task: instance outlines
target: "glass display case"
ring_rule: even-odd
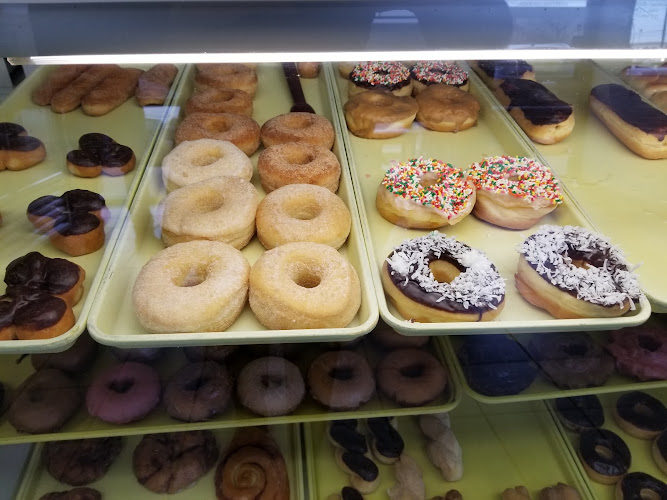
[[[449,2],[253,1],[238,2],[0,3],[0,90],[0,269],[4,269],[0,314],[0,499],[147,498],[292,499],[667,499],[667,283],[663,250],[667,245],[667,4],[658,1],[520,0]]]

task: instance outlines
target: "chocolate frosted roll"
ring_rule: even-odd
[[[354,488],[347,486],[342,488],[340,496],[341,500],[363,500],[363,497],[359,491]]]
[[[591,395],[587,396],[579,396],[563,398],[559,398],[555,400],[555,407],[558,418],[565,427],[574,432],[581,432],[585,430],[597,428],[603,425],[605,420],[603,408],[597,396]]]
[[[373,455],[381,462],[387,464],[395,463],[400,457],[404,449],[404,441],[396,429],[391,424],[391,420],[386,417],[380,417],[378,418],[369,418],[366,423],[373,434],[373,440],[372,445]]]
[[[488,86],[493,90],[497,88],[505,79],[512,78],[516,78],[534,80],[535,76],[532,65],[523,60],[480,60],[472,63],[472,66]]]
[[[122,175],[130,171],[134,168],[136,161],[133,150],[127,146],[116,144],[112,144],[103,149],[100,153],[102,167],[102,171],[107,175],[116,176]]]
[[[588,476],[594,481],[604,484],[615,484],[628,470],[631,464],[631,453],[627,445],[617,434],[605,429],[592,429],[581,432],[578,452]]]
[[[66,157],[66,164],[69,171],[79,177],[89,178],[99,176],[102,172],[99,155],[95,152],[87,150],[74,150],[69,152]]]
[[[27,131],[20,125],[8,122],[4,122],[0,124],[0,170],[22,170],[30,167],[42,161],[46,155],[46,151],[44,145],[39,139],[27,135]]]
[[[53,230],[48,237],[53,246],[71,256],[78,256],[88,254],[100,249],[104,245],[105,239],[104,226],[101,220],[92,213],[78,212],[74,212],[63,216],[55,222]]]
[[[377,465],[370,459],[362,454],[345,451],[339,448],[336,451],[335,455],[337,463],[342,470],[350,474],[350,481],[352,486],[362,493],[371,493],[377,489],[379,485],[379,471]]]
[[[16,337],[21,340],[31,340],[52,338],[61,335],[71,329],[75,323],[75,318],[71,307],[62,299],[48,294],[42,293],[35,298],[21,303],[15,312],[13,320]]]
[[[356,428],[349,425],[344,421],[334,421],[329,424],[328,434],[330,441],[335,445],[347,451],[361,454],[365,454],[368,450],[365,436],[357,431]]]
[[[103,210],[106,206],[104,197],[97,193],[88,190],[78,189],[74,189],[66,192],[61,196],[68,208],[69,212],[77,211],[81,211],[97,213]]]
[[[79,487],[66,491],[45,493],[39,500],[101,500],[102,496],[100,492],[92,488],[84,487]]]
[[[64,200],[60,197],[51,195],[47,195],[39,198],[30,203],[27,209],[27,217],[33,224],[38,231],[43,232],[47,232],[53,228],[54,222],[67,212],[67,208]]]
[[[105,146],[110,145],[116,143],[111,137],[101,133],[88,133],[81,136],[78,143],[80,149],[85,150],[93,151],[94,152],[104,148]]]

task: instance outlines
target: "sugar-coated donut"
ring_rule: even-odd
[[[255,233],[255,219],[259,202],[259,196],[254,186],[246,180],[236,177],[214,177],[209,179],[177,189],[169,194],[164,201],[162,223],[162,238],[166,246],[194,240],[207,240],[227,243],[238,249],[245,247]]]
[[[409,69],[400,62],[368,62],[356,65],[348,75],[348,93],[350,96],[371,90],[384,90],[389,91],[397,96],[410,96],[412,93],[412,82]]]
[[[303,142],[331,149],[334,143],[335,136],[333,127],[330,121],[322,116],[306,112],[292,112],[273,117],[262,125],[261,130],[261,136],[262,144],[267,147],[288,142]]]
[[[434,159],[417,158],[396,164],[387,171],[377,191],[376,200],[376,207],[382,217],[395,224],[408,228],[433,229],[448,225],[453,225],[459,222],[472,211],[475,204],[476,192],[471,182],[467,180],[462,171],[449,164]]]
[[[349,211],[342,199],[324,187],[307,184],[291,184],[282,187],[268,194],[261,202],[257,210],[257,234],[261,243],[268,249],[290,242],[308,241],[325,244],[337,249],[344,244],[350,232],[351,218]]]
[[[252,117],[253,109],[252,97],[242,90],[232,89],[227,89],[205,88],[207,89],[195,91],[185,104],[184,110],[186,115],[194,113],[232,113]]]
[[[312,184],[322,186],[333,192],[338,190],[341,171],[341,166],[335,154],[327,148],[302,142],[288,142],[267,147],[259,156],[257,166],[261,184],[267,194],[287,184]]]
[[[108,369],[93,380],[86,393],[86,405],[90,415],[112,424],[125,424],[143,419],[160,402],[161,388],[159,377],[156,371],[146,364],[134,362],[124,362]]]
[[[627,433],[640,439],[654,439],[667,428],[667,409],[660,400],[646,393],[639,391],[634,391],[621,395],[612,409],[612,415],[618,426]]]
[[[132,297],[137,318],[144,328],[157,333],[223,331],[235,321],[246,303],[250,265],[240,251],[225,243],[202,240],[176,244],[154,255],[140,272],[135,282]]]
[[[198,87],[212,87],[218,89],[237,89],[246,92],[249,96],[253,97],[256,93],[258,81],[257,75],[254,69],[245,64],[231,63],[221,63],[217,64],[196,64],[197,73],[195,77],[195,82]]]
[[[131,97],[134,96],[139,80],[144,71],[136,68],[119,68],[105,78],[81,99],[81,108],[84,113],[91,116],[101,116],[106,114],[121,105]]]
[[[547,311],[556,318],[617,317],[636,307],[635,303],[643,297],[636,275],[628,269],[628,264],[620,250],[612,245],[607,238],[580,227],[544,225],[521,244],[518,250],[521,255],[515,276],[517,289],[528,302]]]
[[[250,289],[249,298],[250,306],[260,322],[270,329],[330,328],[342,328],[348,325],[356,315],[361,303],[361,291],[358,275],[353,266],[332,247],[319,243],[299,242],[285,244],[267,251],[255,262],[250,273]]]
[[[176,129],[173,142],[177,145],[185,141],[191,141],[204,138],[214,139],[232,142],[248,156],[252,155],[258,148],[260,143],[260,127],[251,117],[229,113],[193,113],[186,116]]]
[[[431,85],[419,93],[416,98],[419,109],[416,115],[416,120],[427,129],[443,132],[459,132],[473,127],[477,122],[480,106],[476,98],[469,93],[455,87],[447,85]]]
[[[237,394],[242,405],[257,414],[264,416],[275,416],[291,414],[299,405],[305,394],[305,385],[298,367],[293,363],[281,357],[270,356],[256,359],[244,366],[238,375],[237,388]]]
[[[464,91],[469,91],[469,86],[468,73],[455,64],[450,62],[442,61],[420,61],[411,66],[410,71],[413,87],[413,94],[418,94],[426,88],[440,84],[454,87]]]
[[[489,321],[498,316],[505,305],[505,283],[496,268],[482,252],[434,231],[428,235],[406,241],[394,249],[383,265],[381,276],[383,286],[392,303],[405,318],[420,322],[476,321]]]
[[[375,392],[375,380],[372,370],[363,356],[352,351],[343,350],[326,352],[313,360],[308,370],[307,380],[312,397],[319,402],[333,410],[352,410],[369,401]]]
[[[191,141],[186,141],[180,144],[164,157],[162,164],[162,178],[167,191],[170,192],[178,188],[214,177],[221,176],[229,176],[238,177],[248,181],[252,178],[253,170],[252,162],[245,153],[232,143],[228,141],[212,139],[198,139]]]
[[[55,67],[37,87],[33,91],[31,95],[33,103],[42,106],[49,105],[53,96],[72,82],[85,71],[90,68],[90,65],[78,64],[64,65]]]
[[[386,91],[375,90],[351,96],[344,106],[344,111],[347,127],[353,134],[359,137],[373,139],[385,139],[399,136],[409,131],[419,109],[416,100],[408,96],[396,96]]]
[[[554,210],[564,201],[557,180],[549,168],[532,159],[524,157],[496,156],[484,158],[481,162],[474,163],[466,173],[477,189],[477,199],[473,212],[479,218],[495,225],[512,229],[526,229],[533,226],[543,217]]]
[[[162,105],[166,102],[172,84],[178,74],[178,69],[175,65],[166,63],[154,65],[142,74],[139,80],[135,95],[138,105],[142,107],[153,105]]]

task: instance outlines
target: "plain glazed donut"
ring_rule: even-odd
[[[223,64],[196,64],[197,72],[195,78],[195,82],[198,88],[208,87],[212,87],[216,89],[236,89],[244,91],[252,98],[255,94],[257,89],[258,79],[255,70],[247,65],[234,63],[227,63]]]
[[[381,216],[394,224],[408,228],[432,229],[458,223],[472,211],[476,198],[476,192],[472,183],[467,180],[462,171],[449,164],[433,159],[416,158],[396,164],[388,170],[378,188],[376,198],[376,207]]]
[[[382,284],[391,301],[404,318],[420,322],[476,321],[489,321],[498,316],[505,305],[505,283],[496,268],[482,252],[452,238],[434,232],[425,236],[406,241],[394,249],[384,263],[381,274]]]
[[[344,410],[352,410],[369,401],[375,392],[375,381],[372,371],[364,357],[352,351],[343,350],[323,353],[311,362],[308,372],[307,379],[311,394],[313,398],[334,411]]]
[[[281,357],[270,356],[253,360],[242,368],[238,376],[237,387],[237,394],[242,405],[254,413],[267,417],[291,414],[299,405],[305,394],[305,387],[302,375],[295,364]]]
[[[538,232],[528,237],[519,247],[520,259],[515,277],[517,289],[528,302],[547,311],[555,318],[618,317],[635,308],[635,303],[643,297],[636,275],[628,269],[628,264],[620,250],[612,245],[607,238],[579,227],[543,225]]]
[[[242,90],[232,89],[225,89],[207,88],[203,90],[195,91],[186,103],[184,110],[186,115],[202,112],[205,113],[229,113],[242,115],[252,117],[253,109],[252,97]]]
[[[250,306],[260,322],[268,328],[280,330],[284,329],[341,328],[346,327],[356,315],[361,303],[361,291],[358,275],[353,266],[332,247],[319,243],[300,242],[285,244],[267,251],[255,262],[250,273],[250,289],[249,298]]]
[[[470,86],[468,78],[468,73],[455,64],[443,61],[420,61],[410,67],[410,73],[413,85],[413,94],[417,95],[426,88],[440,84],[454,87],[464,91],[468,91]]]
[[[274,117],[267,121],[261,128],[261,136],[262,144],[266,147],[289,142],[303,142],[323,147],[330,150],[333,147],[335,136],[333,127],[330,121],[322,116],[306,112],[291,112]]]
[[[174,140],[176,146],[183,142],[206,138],[232,142],[247,155],[251,156],[258,148],[260,143],[260,126],[251,118],[246,116],[228,113],[192,113],[184,118],[175,131]]]
[[[252,163],[246,154],[231,142],[227,141],[211,139],[200,139],[181,143],[168,154],[164,158],[162,162],[162,178],[168,193],[178,188],[214,177],[223,176],[239,177],[249,182],[252,177],[253,171]]]
[[[86,394],[86,405],[90,415],[112,424],[125,424],[143,419],[160,402],[161,388],[159,377],[156,371],[149,366],[142,363],[132,362],[126,362],[112,367],[95,378],[90,385]]]
[[[225,243],[202,240],[176,244],[154,255],[140,272],[135,282],[132,297],[137,317],[142,326],[153,333],[224,331],[238,318],[246,302],[250,265],[240,251]]]
[[[401,406],[422,406],[431,402],[443,392],[447,384],[447,374],[437,359],[427,352],[419,349],[409,348],[411,349],[397,349],[386,355],[379,363],[376,374],[379,389],[388,397]]]
[[[412,82],[409,69],[400,62],[369,62],[356,65],[349,74],[348,79],[348,95],[350,96],[371,90],[383,90],[388,91],[397,96],[410,96],[412,93]]]
[[[427,129],[443,132],[458,132],[471,128],[476,124],[481,105],[474,96],[467,92],[448,85],[433,85],[426,88],[415,97],[419,108],[416,117],[417,121]]]
[[[166,246],[194,240],[206,240],[227,243],[238,249],[245,247],[255,233],[255,219],[259,202],[259,196],[254,186],[246,180],[236,177],[215,177],[197,183],[188,185],[172,192],[165,198],[162,222],[162,238]]]
[[[261,202],[257,210],[257,234],[261,243],[268,249],[290,242],[306,241],[326,244],[337,249],[344,244],[350,232],[351,222],[350,213],[343,200],[326,188],[308,184],[290,184],[282,187],[268,194]]]
[[[385,139],[399,136],[409,131],[419,109],[417,102],[409,96],[398,97],[386,91],[376,90],[351,96],[344,106],[344,111],[347,127],[355,136],[371,139]]]
[[[335,154],[324,147],[301,142],[289,142],[268,147],[259,156],[257,166],[261,184],[267,194],[287,184],[312,184],[324,187],[333,192],[338,190],[341,171],[341,166]]]
[[[512,229],[526,229],[531,227],[543,217],[554,210],[564,201],[557,180],[549,168],[532,159],[523,157],[496,156],[484,158],[481,162],[472,164],[466,173],[477,189],[477,200],[473,212],[478,218],[495,225]]]

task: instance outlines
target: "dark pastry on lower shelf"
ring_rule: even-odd
[[[471,62],[471,66],[475,69],[477,73],[492,90],[498,87],[505,79],[512,78],[516,78],[534,80],[535,76],[532,65],[523,60],[479,60]]]
[[[667,426],[667,408],[657,399],[641,391],[633,391],[620,396],[617,400],[616,404],[612,410],[612,414],[618,426],[627,433],[635,437],[642,439],[652,439],[658,436]]]
[[[652,455],[654,460],[656,464],[663,474],[667,475],[667,429],[659,434],[655,439],[652,444]]]
[[[363,496],[359,491],[354,488],[349,486],[344,486],[339,494],[334,494],[329,496],[327,500],[363,500]]]
[[[90,336],[87,332],[84,332],[69,349],[58,353],[31,354],[31,362],[34,368],[38,370],[49,368],[55,368],[68,373],[78,373],[86,371],[94,362],[97,355],[98,345]]]
[[[50,442],[45,444],[42,450],[42,461],[49,474],[57,480],[72,486],[83,486],[96,481],[104,476],[120,453],[122,446],[122,437],[109,437],[107,438],[85,439]]]
[[[328,430],[327,434],[333,445],[354,453],[364,454],[368,452],[366,437],[357,430],[357,420],[340,420],[338,421],[331,421],[328,425]]]
[[[66,491],[45,493],[39,500],[102,500],[102,495],[98,490],[86,487],[79,487]]]
[[[531,500],[531,497],[526,487],[522,485],[520,485],[514,488],[508,488],[504,490],[501,496],[502,500]]]
[[[537,370],[532,364],[529,357],[517,342],[504,335],[479,335],[466,337],[457,354],[467,381],[472,389],[485,396],[504,396],[517,394],[529,387],[537,375]]]
[[[376,464],[370,459],[362,454],[345,451],[341,448],[337,448],[335,454],[337,464],[342,470],[350,475],[350,481],[353,487],[363,494],[367,494],[376,491],[380,484],[379,471]]]
[[[176,373],[167,384],[163,398],[167,413],[173,418],[188,422],[195,422],[206,421],[223,412],[227,409],[231,398],[233,383],[225,367],[211,361],[188,364]]]
[[[585,430],[597,428],[601,427],[604,423],[605,419],[603,409],[599,399],[592,394],[587,396],[578,396],[555,399],[555,405],[556,413],[563,426],[572,431],[579,433]]]
[[[67,167],[70,172],[79,177],[96,177],[103,173],[112,176],[124,175],[134,169],[136,162],[134,152],[127,146],[116,143],[112,138],[100,133],[88,133],[79,138],[79,149],[70,151],[67,155]]]
[[[612,341],[605,347],[616,360],[617,370],[621,373],[635,378],[641,381],[656,380],[667,380],[667,319],[662,319],[660,315],[653,315],[647,322],[642,325],[611,332]]]
[[[576,489],[566,484],[560,482],[556,485],[542,489],[539,494],[539,500],[581,500],[581,497]]]
[[[648,474],[641,472],[633,472],[624,476],[616,485],[616,500],[629,500],[656,499],[662,500],[667,499],[667,484],[660,480]]]
[[[133,452],[133,471],[139,483],[152,492],[174,494],[190,486],[207,473],[215,464],[219,456],[219,452],[215,438],[211,431],[203,430],[145,435]]]
[[[151,364],[157,361],[163,357],[168,350],[165,348],[152,348],[148,347],[144,348],[126,348],[112,347],[111,350],[112,354],[120,361],[133,361],[147,364]]]
[[[430,341],[430,336],[412,336],[402,335],[398,333],[381,319],[380,319],[377,326],[371,332],[369,336],[371,339],[385,349],[411,348],[409,347],[419,348],[424,347]]]
[[[43,161],[46,156],[46,151],[44,145],[39,139],[27,135],[27,131],[20,125],[8,122],[0,122],[0,171],[7,169],[15,171],[27,169]]]
[[[398,431],[392,426],[390,418],[386,417],[368,418],[367,423],[369,430],[373,433],[372,444],[372,451],[375,458],[382,463],[387,464],[392,464],[398,461],[404,449],[404,442]]]
[[[578,454],[586,472],[590,479],[601,484],[615,484],[628,471],[631,464],[631,453],[626,443],[615,433],[606,429],[589,429],[581,433],[578,450]]]
[[[187,346],[183,348],[183,352],[190,362],[207,361],[213,361],[218,363],[222,363],[226,361],[228,357],[238,350],[238,346],[234,345],[220,345],[216,346]]]
[[[2,412],[3,408],[4,399],[5,395],[5,390],[4,386],[1,381],[0,384],[0,413]]]

